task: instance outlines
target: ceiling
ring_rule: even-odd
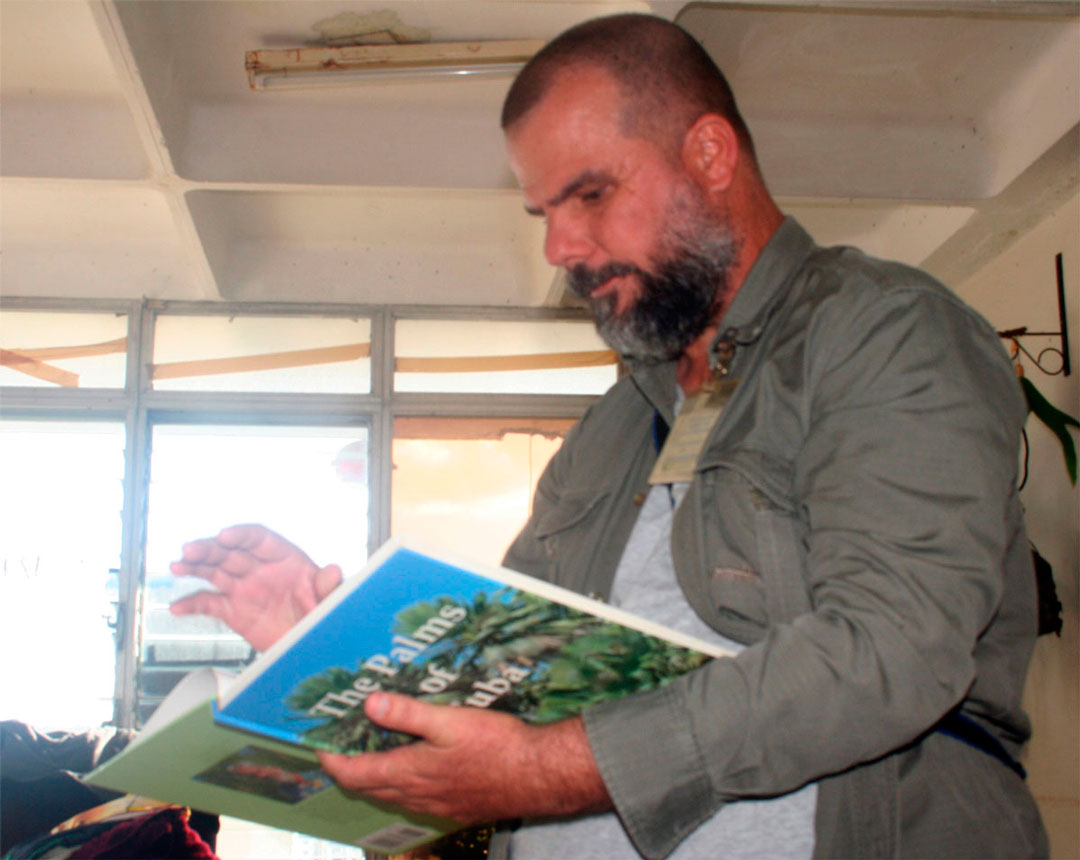
[[[549,38],[580,20],[619,11],[650,12],[680,22],[704,44],[732,80],[774,194],[824,243],[853,242],[873,252],[927,267],[955,283],[973,273],[1077,192],[1080,148],[1080,4],[1072,0],[863,0],[774,3],[570,2],[551,0],[383,0],[377,3],[292,0],[0,0],[0,289],[4,295],[533,306],[564,302],[561,280],[542,258],[542,223],[525,215],[503,152],[497,117],[509,78],[384,81],[328,90],[252,91],[244,67],[244,51],[318,45],[320,22],[391,20],[432,41]]]

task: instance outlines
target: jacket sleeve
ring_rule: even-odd
[[[805,527],[797,547],[812,608],[787,623],[769,624],[763,638],[733,658],[719,660],[664,688],[598,707],[585,714],[590,743],[621,817],[645,857],[661,857],[725,802],[739,798],[774,796],[895,751],[919,738],[967,693],[976,677],[975,648],[1001,604],[1009,506],[1014,497],[1019,433],[1025,413],[1005,354],[989,326],[949,295],[915,283],[823,305],[807,318],[797,406],[805,436],[792,464],[791,515]]]

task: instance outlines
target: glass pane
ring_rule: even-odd
[[[116,654],[113,636],[107,622],[115,617],[120,561],[125,432],[121,423],[61,423],[0,420],[0,609],[0,649],[3,681],[0,685],[1,717],[27,722],[44,731],[62,730],[83,731],[112,720]]]
[[[393,448],[392,531],[396,534],[413,534],[466,557],[497,564],[529,515],[535,484],[551,456],[557,451],[573,419],[399,418],[395,421]]]
[[[158,390],[338,393],[370,393],[370,319],[306,317],[202,316],[160,315],[155,324],[153,387]]]
[[[616,357],[598,336],[591,322],[564,321],[400,320],[395,325],[395,390],[402,392],[519,393],[556,394],[603,394],[617,379]]]
[[[0,386],[46,387],[121,388],[125,385],[127,316],[123,314],[69,313],[38,311],[3,311],[0,317]]]
[[[320,564],[337,562],[348,574],[366,560],[368,531],[367,429],[354,427],[279,427],[200,425],[157,425],[153,427],[140,671],[140,716],[144,718],[181,677],[195,667],[210,664],[237,669],[252,657],[249,646],[217,620],[199,617],[173,618],[167,605],[183,594],[207,585],[200,580],[173,577],[168,569],[185,541],[213,535],[232,523],[261,523],[287,537]]]

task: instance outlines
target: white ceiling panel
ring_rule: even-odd
[[[100,37],[89,4],[82,2],[43,2],[38,0],[3,0],[0,4],[0,92],[6,98],[11,91],[32,90],[39,94],[99,97],[115,95],[118,85],[118,77],[107,47]]]
[[[434,41],[547,38],[578,21],[617,11],[649,11],[679,21],[703,42],[729,75],[753,130],[772,191],[825,243],[842,242],[961,278],[1024,234],[1076,191],[1080,156],[1080,4],[1074,0],[798,0],[726,3],[422,0],[344,2],[312,0],[0,0],[0,205],[0,292],[11,295],[518,305],[560,304],[566,297],[542,255],[542,224],[524,216],[504,154],[497,113],[509,79],[383,81],[348,89],[253,92],[244,70],[245,51],[315,46],[324,37],[376,25]]]
[[[986,13],[984,4],[950,3],[950,11],[921,12],[910,3],[901,9],[768,7],[724,3],[691,5],[676,19],[698,38],[726,73],[756,138],[763,167],[774,191],[782,195],[870,197],[951,201],[988,198],[997,194],[1080,120],[1080,24],[1070,16],[1026,16]]]
[[[178,237],[169,195],[150,188],[129,184],[36,182],[6,179],[0,185],[0,235],[4,241],[0,261],[0,280],[5,294],[139,298],[162,298],[198,295],[197,280],[183,243]],[[48,293],[43,293],[42,284],[48,284]]]
[[[496,114],[509,80],[472,80],[413,84],[379,82],[366,90],[425,90],[423,102],[413,94],[408,105],[396,102],[391,91],[372,101],[369,92],[348,89],[316,92],[249,92],[242,101],[201,103],[191,109],[184,144],[173,152],[178,172],[190,180],[334,185],[505,189],[515,187],[506,159]],[[464,87],[484,90],[488,96],[482,105],[456,100]]]
[[[893,205],[846,201],[815,201],[803,203],[791,202],[784,206],[786,212],[796,217],[821,245],[847,244],[856,246],[869,254],[918,266],[940,245],[942,236],[951,235],[964,226],[974,213],[975,208],[960,206],[935,206],[912,204]]]
[[[491,304],[529,306],[540,304],[555,272],[542,257],[542,224],[524,213],[518,193],[491,193],[401,191],[373,189],[338,193],[331,191],[257,192],[195,191],[188,194],[188,203],[223,297],[234,300],[258,299],[377,303]]]
[[[145,151],[138,137],[127,102],[120,98],[96,95],[79,97],[44,94],[26,90],[4,95],[0,133],[0,162],[5,176],[132,180],[149,178],[150,172]]]
[[[105,44],[99,35],[90,9],[85,3],[6,0],[0,4],[0,101],[3,110],[0,125],[0,162],[4,176],[134,179],[146,178],[149,172],[144,151],[135,130],[129,105],[121,93],[120,80]]]

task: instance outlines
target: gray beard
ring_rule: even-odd
[[[630,264],[612,262],[595,271],[579,264],[567,272],[568,286],[574,294],[588,301],[599,334],[608,345],[626,359],[652,364],[676,359],[714,321],[718,308],[718,299],[727,293],[729,269],[735,257],[735,241],[725,225],[713,225],[708,237],[702,237],[703,229],[697,229],[695,238],[675,237],[667,243],[672,248],[665,260],[654,264],[655,275]],[[615,314],[616,293],[594,299],[592,292],[611,277],[635,275],[642,285],[642,293],[623,314]]]

